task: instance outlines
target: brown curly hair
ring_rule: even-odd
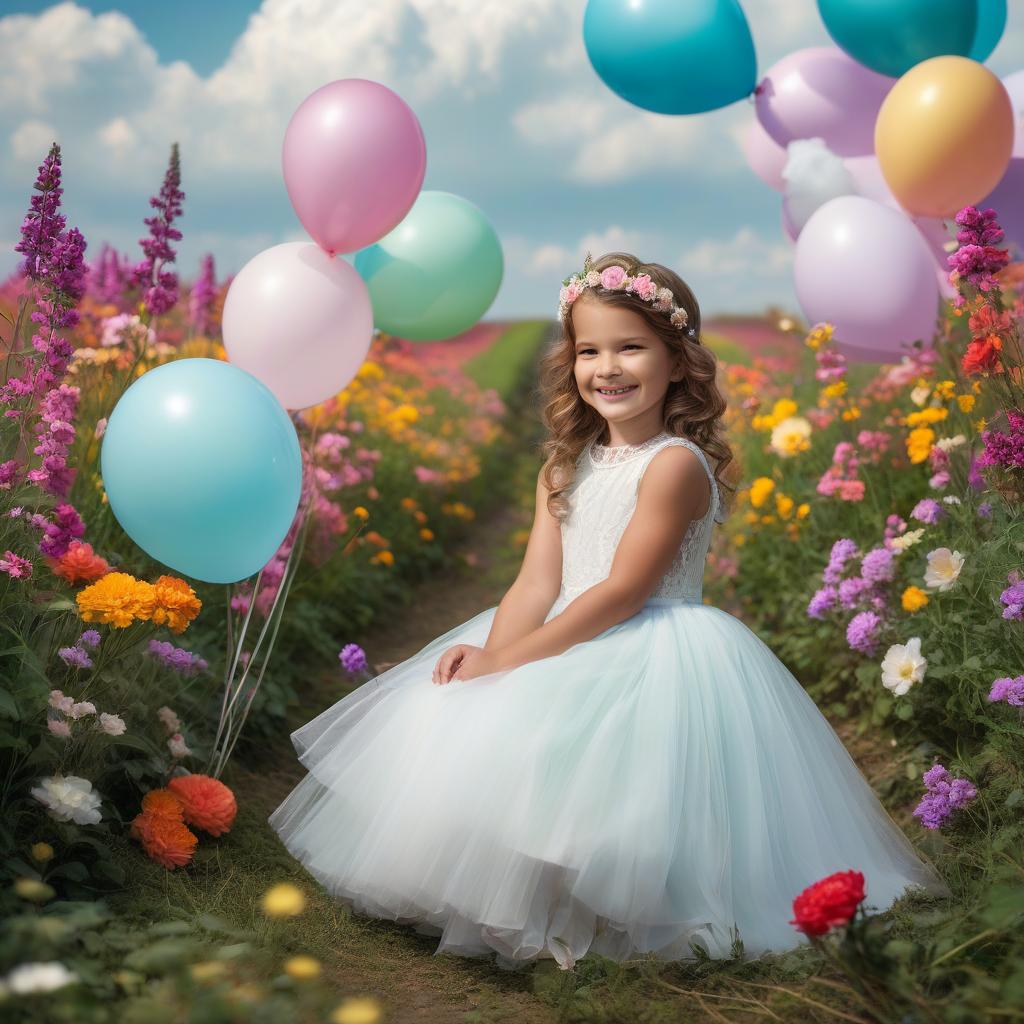
[[[623,290],[606,290],[598,285],[587,290],[596,299],[608,305],[631,310],[644,319],[649,328],[680,358],[685,375],[681,381],[670,381],[663,408],[664,430],[695,442],[707,456],[720,490],[733,494],[737,488],[722,479],[723,471],[735,458],[724,436],[723,417],[727,403],[717,384],[717,357],[700,342],[701,314],[694,293],[679,275],[659,263],[642,263],[635,255],[612,251],[591,262],[590,268],[599,272],[614,264],[624,267],[629,275],[647,274],[657,286],[670,289],[677,305],[686,310],[688,326],[696,331],[692,338],[671,324],[667,315],[654,309],[651,304]],[[575,332],[570,311],[561,321],[561,334],[555,337],[539,361],[539,391],[542,421],[549,435],[540,448],[545,459],[543,482],[549,490],[547,508],[556,519],[564,519],[570,511],[566,491],[574,480],[578,458],[590,442],[598,441],[606,435],[606,420],[590,405],[582,400],[575,377]],[[721,517],[725,516],[726,499],[723,494]]]

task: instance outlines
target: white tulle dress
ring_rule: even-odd
[[[664,444],[685,444],[699,456],[712,482],[712,503],[705,518],[693,523],[672,567],[640,612],[557,655],[467,681],[432,684],[433,667],[444,649],[458,642],[484,646],[497,607],[487,608],[357,689],[291,735],[307,774],[269,819],[285,844],[323,886],[358,913],[414,925],[418,932],[440,937],[435,952],[490,957],[507,969],[550,955],[565,969],[591,950],[620,961],[649,953],[668,960],[693,958],[692,943],[714,958],[728,957],[737,935],[748,959],[808,942],[791,924],[793,899],[804,887],[840,869],[864,872],[867,907],[883,911],[912,884],[940,896],[950,891],[883,808],[828,721],[771,649],[737,618],[702,601],[702,571],[721,500],[705,455],[690,440],[662,433],[637,446],[586,448],[569,495],[572,513],[562,527],[564,581],[548,619],[609,573],[615,549],[632,513],[643,471]]]

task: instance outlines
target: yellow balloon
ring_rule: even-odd
[[[999,78],[981,64],[966,57],[950,55],[928,59],[912,67],[896,82],[881,105],[875,127],[875,151],[883,175],[896,200],[912,215],[950,218],[961,208],[981,201],[999,183],[1010,161],[1014,139],[1014,112],[1008,93]]]

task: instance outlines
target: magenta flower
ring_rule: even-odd
[[[211,253],[202,256],[200,273],[191,290],[189,298],[189,315],[193,330],[196,334],[209,336],[213,327],[212,309],[216,296],[216,282],[214,266],[214,258]]]
[[[1004,677],[996,679],[993,683],[987,698],[990,702],[1004,701],[1012,706],[1024,706],[1024,674],[1016,677]]]
[[[91,295],[102,303],[115,305],[120,307],[123,301],[125,292],[130,282],[132,269],[128,256],[123,256],[109,244],[104,243],[97,261],[90,266],[88,277],[88,287]]]
[[[1018,410],[1008,409],[1006,415],[1011,428],[1006,432],[989,429],[982,431],[984,449],[977,459],[978,467],[997,466],[1007,469],[1024,468],[1024,413]]]
[[[962,279],[984,293],[999,284],[994,274],[1005,267],[1009,260],[1008,251],[995,245],[1004,239],[1004,233],[996,220],[996,212],[991,207],[979,212],[974,206],[966,206],[957,213],[955,221],[961,227],[956,236],[961,248],[946,258],[952,270],[949,276],[950,283],[956,285]],[[957,296],[960,300],[957,305],[962,304],[962,296]]]
[[[864,611],[853,617],[848,625],[846,636],[849,646],[853,649],[870,656],[874,654],[878,641],[877,635],[882,623],[880,616],[873,611]]]
[[[1014,570],[1008,574],[1007,582],[1011,585],[1002,591],[1000,599],[1005,607],[1002,616],[1005,620],[1024,621],[1024,585],[1020,571]]]
[[[156,658],[166,666],[173,669],[186,677],[192,676],[208,667],[206,660],[193,653],[178,647],[168,642],[151,639],[148,646],[149,653],[153,654]]]
[[[172,147],[170,160],[160,192],[150,199],[150,205],[157,211],[156,215],[146,218],[144,222],[150,229],[149,237],[139,240],[145,257],[133,270],[133,281],[142,291],[142,299],[150,313],[155,316],[164,313],[173,307],[178,297],[178,279],[176,273],[165,269],[165,265],[175,261],[175,252],[170,243],[182,239],[182,233],[171,225],[181,213],[184,194],[180,189],[180,166],[177,142]]]
[[[73,506],[67,503],[56,505],[54,522],[47,520],[45,516],[37,515],[32,517],[31,523],[44,531],[44,535],[39,544],[39,550],[50,558],[58,558],[66,553],[72,540],[79,538],[85,533],[85,524]]]
[[[367,667],[367,661],[364,650],[357,644],[353,643],[349,643],[342,648],[338,656],[343,668],[348,672],[352,673],[364,671]]]
[[[8,549],[0,559],[0,572],[6,572],[11,578],[18,579],[28,579],[31,575],[33,567],[31,561],[20,557]]]
[[[39,168],[34,190],[38,193],[30,199],[30,208],[23,221],[21,228],[21,240],[15,246],[15,251],[23,254],[24,258],[20,266],[20,272],[31,280],[42,282],[47,280],[53,259],[55,245],[64,229],[66,221],[60,210],[62,190],[60,146],[54,142],[47,156]]]

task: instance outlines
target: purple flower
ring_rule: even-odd
[[[839,599],[842,607],[848,610],[853,609],[871,588],[871,581],[860,577],[852,577],[841,582],[838,589]]]
[[[0,464],[0,489],[8,490],[16,480],[20,469],[20,464],[14,459],[10,459]]]
[[[63,647],[58,650],[58,655],[67,665],[82,668],[90,668],[93,664],[87,653],[82,647],[77,645],[70,647]]]
[[[823,573],[823,581],[827,584],[835,584],[839,582],[846,562],[857,554],[857,544],[852,540],[843,538],[834,542],[831,551],[828,565]]]
[[[163,664],[187,677],[195,674],[206,669],[208,665],[205,659],[189,651],[179,648],[168,642],[151,639],[148,646],[148,651],[160,660]]]
[[[88,284],[90,293],[101,303],[120,306],[126,289],[129,283],[132,268],[128,257],[120,255],[110,244],[104,243],[97,261],[89,267]]]
[[[21,228],[21,241],[15,245],[15,251],[23,254],[24,258],[20,267],[21,273],[33,280],[42,280],[47,277],[53,257],[53,249],[67,222],[60,212],[61,194],[61,158],[59,145],[54,141],[45,160],[39,167],[34,189],[38,194],[31,197],[30,208],[23,221]]]
[[[41,433],[39,444],[32,450],[43,458],[40,466],[28,472],[27,478],[48,492],[62,498],[67,496],[77,471],[67,466],[69,447],[74,440],[76,432],[72,422],[76,414],[80,389],[64,384],[47,392],[41,403],[41,423],[35,429]]]
[[[999,466],[1010,469],[1024,468],[1024,413],[1017,410],[1010,409],[1005,412],[1010,425],[1009,431],[1005,432],[989,429],[982,432],[984,448],[977,460],[978,467]]]
[[[349,643],[342,648],[338,656],[343,668],[350,673],[360,672],[366,669],[367,665],[367,661],[364,650],[357,644],[353,643]]]
[[[961,778],[952,778],[947,769],[938,762],[924,774],[923,779],[927,793],[913,813],[919,818],[924,826],[930,829],[937,829],[954,810],[965,805],[977,796],[977,790],[969,780]]]
[[[955,221],[961,227],[956,236],[961,248],[946,258],[952,270],[949,276],[950,283],[957,285],[959,280],[964,280],[984,293],[999,285],[994,275],[1008,263],[1009,255],[1006,249],[996,247],[1004,238],[1004,233],[996,220],[996,212],[991,207],[979,212],[974,206],[966,206],[957,213]],[[963,305],[963,296],[959,295],[956,305]]]
[[[209,336],[213,326],[212,309],[216,294],[216,282],[214,266],[214,258],[212,254],[207,254],[202,257],[200,274],[192,287],[189,298],[189,315],[193,330],[196,334]]]
[[[972,458],[970,464],[968,474],[968,483],[974,490],[983,490],[986,485],[986,481],[979,471],[978,466],[980,455]]]
[[[941,504],[934,499],[930,498],[925,498],[918,502],[910,514],[912,518],[920,522],[930,525],[936,524],[942,516],[943,512]]]
[[[987,699],[991,702],[1002,701],[1015,706],[1024,706],[1024,674],[1016,677],[1003,677],[996,679],[993,683]]]
[[[73,506],[66,503],[56,505],[54,523],[41,516],[34,516],[32,523],[44,530],[44,535],[39,545],[39,550],[50,558],[58,558],[65,554],[72,540],[79,538],[85,533],[85,524]]]
[[[861,573],[864,579],[874,582],[887,582],[893,579],[895,571],[894,555],[891,550],[884,548],[876,548],[866,554],[861,563]]]
[[[1005,607],[1002,615],[1003,619],[1021,621],[1024,617],[1024,584],[1020,571],[1014,570],[1008,574],[1007,580],[1010,586],[1001,593],[1000,598]]]
[[[133,270],[133,282],[142,289],[142,299],[151,315],[160,315],[173,307],[178,297],[178,279],[176,273],[163,269],[165,264],[173,263],[176,255],[170,243],[182,239],[181,231],[171,226],[174,220],[181,215],[184,194],[180,189],[180,166],[177,142],[172,147],[169,163],[159,195],[150,198],[150,205],[157,211],[156,215],[146,218],[144,222],[150,229],[149,237],[139,240],[145,257]]]
[[[983,518],[991,518],[993,505],[989,502],[981,502],[977,508],[977,515]]]
[[[826,612],[834,608],[838,597],[838,590],[833,586],[827,585],[816,592],[809,603],[806,612],[809,618],[823,619]]]
[[[78,646],[87,646],[94,649],[98,647],[101,641],[101,637],[98,631],[90,629],[83,632],[78,642]]]
[[[846,634],[847,642],[851,648],[867,655],[874,655],[878,640],[877,634],[882,622],[880,616],[871,611],[864,611],[853,617],[848,625]]]

